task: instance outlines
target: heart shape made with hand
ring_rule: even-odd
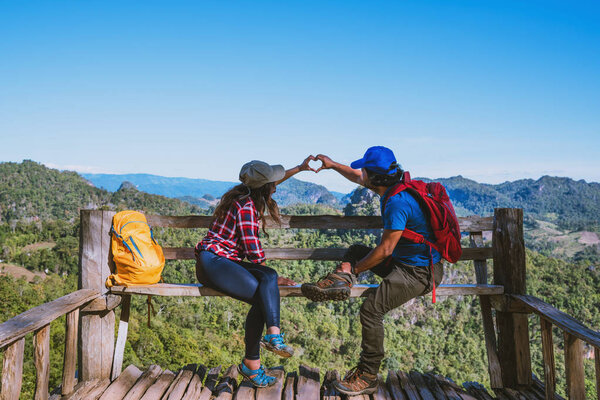
[[[318,172],[323,166],[323,164],[321,160],[310,160],[308,164],[309,168],[315,172]]]

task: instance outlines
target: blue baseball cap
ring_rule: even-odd
[[[356,169],[364,168],[375,172],[379,174],[390,175],[394,174],[396,172],[396,168],[392,168],[392,164],[397,161],[391,149],[381,146],[373,146],[375,147],[370,147],[362,158],[351,163],[351,168]]]

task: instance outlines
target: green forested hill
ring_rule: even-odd
[[[482,184],[459,176],[451,178],[438,180],[445,185],[458,212],[480,215],[492,214],[495,207],[506,207],[523,208],[526,215],[532,218],[555,223],[561,228],[575,230],[591,230],[600,231],[600,183],[588,183],[582,180],[578,181],[568,178],[544,176],[537,180],[525,179],[496,185]]]
[[[0,163],[0,222],[23,221],[35,221],[53,219],[72,221],[79,216],[79,210],[87,208],[91,209],[103,207],[118,210],[128,208],[134,208],[167,215],[197,213],[201,212],[200,208],[179,200],[148,194],[131,187],[125,186],[115,192],[109,192],[105,190],[96,188],[75,172],[63,172],[45,167],[41,164],[31,161],[25,161],[21,163]]]

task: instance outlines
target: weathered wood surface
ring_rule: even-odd
[[[76,378],[77,362],[77,345],[79,321],[79,309],[76,309],[66,314],[65,329],[65,347],[63,365],[63,369],[62,386],[61,391],[62,395],[67,395],[72,392],[77,380]]]
[[[511,295],[511,297],[519,301],[532,312],[549,321],[554,325],[589,344],[596,347],[600,347],[600,333],[592,330],[570,316],[538,298],[527,295]]]
[[[207,374],[206,381],[205,379],[204,385],[199,398],[201,400],[210,400],[217,385],[217,384],[220,373],[222,366],[217,366],[216,368],[211,368]]]
[[[135,384],[127,393],[123,400],[140,400],[149,387],[151,387],[161,375],[163,371],[161,367],[157,365],[151,365],[140,377]]]
[[[236,400],[255,400],[255,389],[250,382],[246,380],[242,380],[238,388],[234,394],[233,399]],[[293,389],[292,392],[292,397],[289,397],[289,400],[294,399],[293,394]],[[284,397],[284,400],[288,398]]]
[[[316,216],[299,216],[281,215],[281,225],[276,224],[270,217],[266,217],[266,227],[277,229],[284,228],[307,229],[382,229],[381,217],[377,216],[334,216],[330,215]],[[146,215],[149,224],[154,227],[193,228],[208,228],[213,219],[212,216],[170,216]],[[461,232],[490,231],[493,227],[493,217],[468,216],[468,217],[458,217]]]
[[[594,348],[595,366],[596,387],[597,396],[597,399],[600,400],[600,348],[596,347]]]
[[[576,400],[581,400],[585,399],[585,375],[583,361],[583,342],[578,338],[565,331],[564,337],[565,349],[565,363],[566,377],[569,399]]]
[[[104,392],[100,398],[102,400],[123,399],[130,389],[135,385],[137,381],[143,373],[143,372],[133,365],[129,365],[117,379],[113,381],[108,389]]]
[[[321,389],[322,400],[341,400],[341,394],[337,391],[333,385],[333,383],[340,378],[339,372],[336,370],[331,371],[327,371],[325,375]]]
[[[82,210],[80,214],[79,289],[96,289],[102,294],[109,292],[104,283],[110,272],[110,239],[109,232],[115,212],[98,210]],[[114,348],[114,312],[107,310],[99,313],[80,312],[81,322],[79,331],[81,380],[85,380],[110,378]]]
[[[287,374],[286,379],[284,391],[282,395],[282,400],[294,400],[295,398],[295,390],[297,378],[297,373],[298,372],[294,371]],[[252,399],[254,398],[249,398]]]
[[[552,329],[552,324],[544,318],[540,318],[541,326],[542,347],[544,367],[545,393],[547,399],[551,399],[554,397],[556,385],[555,366],[554,349]]]
[[[47,400],[49,393],[50,354],[50,325],[47,325],[34,333],[34,361],[36,369],[36,386],[34,398],[36,400]]]
[[[122,304],[117,337],[112,364],[111,381],[117,378],[121,372],[125,348],[128,332],[128,325],[130,314],[130,309],[131,295],[124,295],[122,298]]]
[[[496,389],[496,398],[476,382],[466,382],[462,388],[449,379],[433,374],[422,374],[418,372],[389,371],[386,381],[378,375],[379,386],[373,395],[346,396],[336,392],[331,383],[340,377],[337,371],[327,371],[321,386],[318,369],[301,366],[299,374],[295,371],[286,374],[281,367],[270,369],[268,373],[277,377],[276,385],[266,388],[255,389],[245,380],[237,387],[237,368],[233,365],[221,374],[221,367],[211,369],[207,375],[202,391],[193,382],[201,382],[206,370],[204,366],[196,368],[196,364],[191,364],[178,371],[176,375],[169,371],[161,372],[160,367],[154,365],[143,373],[132,366],[127,367],[118,379],[109,384],[107,380],[94,380],[78,384],[74,393],[61,399],[102,399],[151,400],[166,399],[179,400],[206,399],[267,400],[275,399],[294,400],[313,399],[336,400],[478,400],[504,399],[535,400],[544,398],[544,385],[535,377],[532,386],[518,390],[506,389]],[[558,395],[553,398],[561,400]],[[134,372],[129,378],[130,371]],[[129,386],[128,393],[124,394]]]
[[[202,387],[202,382],[206,373],[206,367],[203,365],[199,365],[194,374],[189,384],[185,394],[182,398],[182,400],[194,400],[199,398],[201,394],[203,386]]]
[[[318,368],[313,368],[303,365],[299,366],[299,373],[297,381],[297,385],[296,398],[301,399],[318,399],[320,396],[320,377]]]
[[[85,289],[74,292],[55,300],[33,308],[6,321],[0,325],[0,349],[11,343],[22,338],[27,334],[39,329],[49,324],[56,319],[80,307],[84,304],[92,300],[100,295],[98,290]]]
[[[116,308],[121,302],[121,296],[114,295],[110,294],[105,294],[95,299],[81,309],[82,312],[99,312],[103,311],[112,310]]]
[[[268,260],[310,260],[333,261],[341,261],[347,249],[343,248],[264,248],[265,255]],[[194,247],[164,247],[163,252],[166,260],[191,260],[195,259]],[[463,248],[463,252],[460,260],[482,260],[492,258],[493,248]]]
[[[193,297],[206,296],[224,296],[224,294],[213,289],[199,284],[175,284],[160,283],[152,285],[145,285],[125,287],[123,286],[116,286],[111,288],[112,293],[123,294],[131,294],[161,296],[189,296]],[[455,285],[447,285],[443,284],[436,288],[437,296],[478,295],[494,295],[503,293],[503,287],[496,285],[477,285],[473,284]],[[303,297],[300,288],[300,284],[295,286],[280,286],[280,297]],[[378,285],[356,285],[352,288],[351,297],[366,297],[370,290],[375,290]]]
[[[157,400],[161,399],[163,395],[167,390],[170,385],[175,378],[175,374],[169,370],[165,370],[157,379],[146,391],[140,400]]]
[[[189,364],[182,368],[178,373],[176,377],[171,384],[164,395],[163,395],[162,399],[167,400],[180,400],[184,394],[186,389],[194,374],[197,367],[197,364]]]
[[[97,400],[110,384],[110,380],[106,379],[96,379],[88,381],[79,383],[76,387],[74,392],[70,395],[63,397],[64,400]]]
[[[490,376],[490,382],[491,386],[496,388],[503,387],[502,378],[502,373],[499,358],[497,352],[497,346],[496,333],[492,314],[490,296],[479,296],[484,332],[484,336],[486,347],[486,352],[488,360],[488,369]],[[477,284],[487,284],[488,279],[487,262],[485,259],[475,259],[474,263]],[[471,246],[477,248],[484,248],[483,237],[481,232],[475,232],[470,234]]]
[[[525,250],[523,232],[523,209],[515,209],[497,208],[494,214],[494,225],[492,237],[494,284],[504,286],[505,293],[511,294],[522,295],[526,294],[526,275]],[[501,312],[497,312],[496,316],[498,331],[498,354],[502,371],[502,380],[505,387],[514,387],[531,384],[531,361],[528,331],[528,323],[526,315]]]
[[[25,343],[25,339],[21,338],[7,347],[4,353],[2,374],[0,390],[0,400],[18,400],[22,385],[22,375]]]
[[[256,400],[279,400],[282,398],[282,394],[284,386],[285,373],[282,368],[272,368],[267,371],[267,374],[272,376],[276,378],[275,384],[269,387],[265,388],[260,388],[256,389]]]
[[[235,391],[237,388],[237,382],[238,370],[237,365],[231,365],[225,372],[219,381],[217,385],[214,390],[215,400],[231,400]]]

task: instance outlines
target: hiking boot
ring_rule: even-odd
[[[291,357],[294,353],[294,349],[291,347],[285,344],[283,337],[284,337],[284,333],[279,334],[269,334],[264,336],[261,340],[261,346],[270,351],[273,352],[281,357],[286,358]]]
[[[372,374],[362,371],[359,367],[355,367],[346,374],[343,380],[336,380],[333,384],[336,390],[349,396],[355,396],[363,394],[373,394],[377,389],[378,384],[377,375]]]
[[[331,300],[347,300],[350,296],[352,286],[356,284],[356,279],[355,275],[343,272],[335,272],[330,274],[315,283],[306,283],[301,286],[301,291],[304,296],[315,302]]]

